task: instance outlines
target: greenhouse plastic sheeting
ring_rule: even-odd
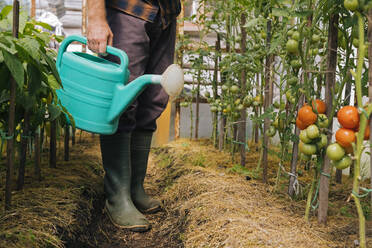
[[[20,0],[19,3],[20,1],[21,9],[22,7],[23,11],[25,11],[29,12],[30,11],[30,7],[31,5],[30,0]],[[13,0],[0,0],[0,8],[1,10],[4,6],[8,5],[12,5],[13,4]]]

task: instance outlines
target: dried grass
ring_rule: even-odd
[[[233,166],[230,162],[230,155],[216,150],[205,141],[199,141],[179,140],[155,151],[155,163],[159,165],[154,173],[170,184],[164,183],[165,192],[162,197],[170,216],[178,216],[173,221],[180,233],[176,234],[182,240],[185,247],[304,247],[351,247],[352,241],[356,237],[357,225],[350,225],[350,219],[337,216],[330,217],[329,227],[317,226],[315,218],[309,224],[303,219],[304,201],[296,202],[285,196],[272,193],[272,186],[263,184],[255,180],[247,181],[243,176],[228,172]],[[255,166],[258,160],[257,153],[248,154],[248,163]],[[342,230],[346,227],[353,230],[347,237]],[[274,166],[277,161],[271,157],[270,167]]]
[[[92,202],[102,190],[95,185],[101,185],[100,180],[98,164],[96,166],[95,157],[89,157],[89,154],[83,154],[84,146],[77,144],[73,148],[71,160],[68,162],[58,162],[58,169],[50,169],[47,164],[43,164],[42,171],[44,177],[42,182],[38,182],[34,177],[26,176],[24,191],[14,191],[12,198],[12,210],[4,212],[4,201],[0,201],[0,247],[64,247],[63,240],[74,240],[84,229],[89,223],[93,206]],[[26,175],[32,175],[34,169],[29,166],[26,169]],[[1,185],[4,185],[5,177],[2,177]],[[47,162],[47,157],[42,159]]]

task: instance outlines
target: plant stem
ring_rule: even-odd
[[[352,196],[354,200],[357,210],[359,219],[359,228],[360,248],[366,248],[365,218],[360,202],[359,197],[355,194],[359,194],[359,189],[361,177],[360,176],[360,170],[361,158],[363,150],[363,145],[365,129],[366,129],[368,116],[370,115],[372,109],[372,105],[369,105],[367,112],[367,117],[363,112],[360,116],[360,123],[359,130],[357,134],[356,150],[355,155],[355,161],[353,183],[353,189]],[[365,49],[364,40],[364,19],[360,13],[356,12],[357,18],[358,16],[359,35],[358,60],[356,72],[351,72],[355,78],[355,86],[358,106],[361,110],[363,108],[362,97],[362,73],[364,62]]]
[[[304,217],[306,221],[309,221],[309,217],[311,206],[312,197],[313,195],[317,180],[317,169],[318,168],[314,167],[314,172],[312,183],[310,189],[308,193],[306,205],[305,211],[305,215]]]

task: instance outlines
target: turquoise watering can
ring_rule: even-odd
[[[56,66],[61,79],[63,88],[57,90],[57,95],[63,105],[74,119],[77,128],[90,132],[102,134],[112,134],[116,132],[120,116],[126,109],[145,88],[148,84],[161,84],[165,90],[171,97],[175,97],[182,91],[184,82],[183,70],[178,65],[172,65],[161,75],[144,75],[136,79],[128,84],[129,77],[130,73],[128,69],[128,56],[124,51],[107,45],[107,53],[114,55],[120,58],[120,65],[96,56],[85,53],[77,52],[67,52],[66,49],[74,40],[87,45],[87,38],[80,36],[68,36],[62,43],[59,49]]]

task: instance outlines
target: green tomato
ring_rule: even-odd
[[[261,35],[262,39],[266,39],[267,37],[267,33],[263,31],[262,30]]]
[[[274,126],[270,126],[268,130],[266,130],[266,136],[271,137],[275,136],[276,132],[276,128]]]
[[[293,30],[289,30],[287,33],[288,36],[292,36],[294,32]]]
[[[263,104],[263,96],[261,95],[256,95],[258,96],[254,97],[253,101],[255,102],[253,103],[255,106],[259,106]]]
[[[358,9],[359,5],[358,0],[344,0],[344,7],[348,10],[353,12]]]
[[[310,49],[309,52],[310,57],[311,56],[315,56],[319,53],[319,49],[317,48],[313,48],[315,49]]]
[[[241,103],[241,99],[239,98],[237,99],[236,99],[234,103],[235,105],[239,105]]]
[[[248,108],[249,106],[250,108],[253,102],[253,98],[250,96],[246,96],[243,100],[243,102],[244,106]]]
[[[306,144],[311,143],[312,141],[307,135],[306,130],[301,130],[300,133],[299,137],[302,142]]]
[[[231,112],[232,108],[231,109],[231,105],[228,105],[226,108],[227,113]]]
[[[319,137],[320,136],[320,132],[318,127],[315,125],[313,124],[309,126],[305,129],[306,131],[307,136],[311,139],[315,139]]]
[[[298,41],[293,39],[289,39],[286,44],[286,48],[289,53],[292,53],[297,54],[299,51],[299,46]]]
[[[325,134],[321,134],[319,141],[316,144],[316,145],[318,149],[319,150],[323,148],[327,145],[328,141],[327,136]]]
[[[317,152],[317,148],[316,145],[312,144],[306,144],[302,142],[301,143],[300,141],[299,146],[300,151],[306,155],[312,155],[316,153]]]
[[[326,153],[330,160],[337,161],[341,159],[345,154],[345,150],[337,143],[333,143],[327,147]]]
[[[318,114],[317,123],[318,127],[323,128],[327,128],[329,124],[329,121],[326,115],[324,114]]]
[[[313,34],[311,39],[313,43],[316,43],[320,41],[321,40],[321,36],[317,34]]]
[[[335,161],[334,164],[337,169],[342,170],[347,168],[351,166],[353,162],[351,158],[350,157],[346,155],[347,156],[343,156],[339,161]]]
[[[292,90],[290,89],[288,89],[285,94],[286,94],[286,98],[288,99],[292,97],[293,97],[292,92]]]
[[[243,104],[239,104],[237,107],[238,108],[236,109],[240,111],[244,109],[244,105]]]
[[[278,120],[280,119],[277,117],[276,118],[272,124],[273,126],[279,130],[283,130],[285,125],[285,121],[282,119]]]
[[[293,39],[297,41],[300,39],[300,33],[298,31],[294,31],[291,37]]]
[[[292,60],[290,63],[293,68],[296,69],[297,69],[301,68],[302,64],[300,60]]]
[[[283,102],[281,102],[280,105],[280,109],[281,111],[285,110],[286,104]]]
[[[239,92],[239,87],[235,85],[233,85],[233,87],[232,85],[230,89],[231,93],[235,94],[235,93]]]
[[[294,104],[296,102],[296,98],[294,97],[290,97],[288,100],[289,103]]]
[[[223,86],[222,84],[222,91],[226,92],[229,88],[225,83]]]
[[[298,78],[296,77],[292,77],[288,79],[287,82],[288,84],[292,85],[296,85],[298,82]]]
[[[206,98],[210,98],[210,96],[211,96],[209,91],[206,91],[204,95]]]
[[[354,38],[352,42],[352,43],[355,48],[358,48],[359,46],[359,39],[358,38]]]
[[[277,109],[281,108],[280,107],[280,103],[276,101],[273,103],[273,106]]]
[[[211,106],[210,109],[211,112],[217,112],[218,110],[219,109],[215,106]]]

